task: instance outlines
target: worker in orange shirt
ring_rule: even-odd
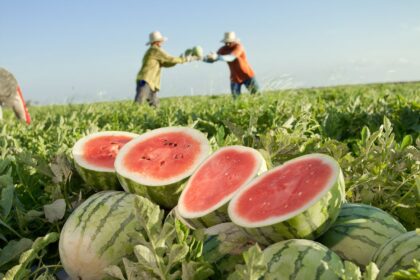
[[[245,51],[242,45],[234,32],[225,32],[224,37],[221,41],[225,45],[218,50],[217,54],[211,53],[206,57],[204,59],[205,62],[223,61],[227,62],[230,70],[230,77],[231,83],[230,85],[233,98],[237,98],[241,93],[241,88],[243,84],[251,94],[255,94],[259,91],[259,87],[255,77],[255,73],[249,64],[246,57]]]

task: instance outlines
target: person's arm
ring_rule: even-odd
[[[231,62],[233,61],[242,54],[243,50],[242,46],[240,44],[236,44],[232,52],[228,53],[225,53],[222,48],[217,52],[218,56],[218,59],[216,59],[220,61]]]
[[[163,50],[159,50],[158,56],[157,58],[159,62],[162,67],[172,67],[176,65],[177,64],[184,63],[188,60],[184,57],[175,57],[168,54],[164,51]]]

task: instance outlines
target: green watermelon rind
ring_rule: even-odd
[[[388,276],[393,272],[397,270],[403,269],[407,269],[413,265],[413,259],[420,260],[420,233],[415,231],[410,231],[394,237],[387,242],[382,245],[375,253],[372,259],[375,264],[377,265],[380,271],[377,279],[382,279]]]
[[[338,165],[338,174],[334,183],[318,200],[301,212],[288,219],[280,221],[264,226],[250,226],[237,223],[239,225],[243,227],[245,232],[256,241],[263,245],[269,245],[282,240],[291,239],[303,239],[314,240],[322,235],[334,223],[345,200],[345,188],[344,177],[341,169]],[[232,215],[233,211],[232,200],[229,206],[228,212],[231,219],[235,224],[236,222]],[[331,160],[336,161],[332,158],[322,154],[310,154],[299,158],[314,156],[328,157]],[[298,158],[292,160],[298,160]],[[240,194],[235,195],[239,196]]]
[[[341,279],[337,273],[343,270],[343,264],[339,256],[320,243],[313,241],[301,239],[292,239],[278,242],[264,249],[263,253],[264,261],[267,266],[267,270],[262,279],[274,279],[273,277],[282,277],[277,279],[294,279],[317,280],[335,280]]]
[[[118,179],[121,185],[125,191],[131,193],[136,194],[149,199],[150,200],[166,209],[171,209],[175,207],[178,203],[178,199],[183,189],[188,178],[186,178],[178,182],[172,184],[159,186],[148,186],[140,184],[130,179],[117,174]]]
[[[93,188],[95,190],[117,190],[122,188],[115,172],[102,172],[89,169],[83,167],[74,161],[74,165],[78,173],[82,178],[86,185]]]
[[[74,211],[69,217],[62,229],[59,244],[59,252],[61,261],[66,272],[74,279],[101,279],[105,276],[103,269],[110,265],[118,263],[122,257],[126,256],[132,253],[133,249],[133,244],[131,244],[129,234],[136,231],[137,224],[134,205],[136,196],[122,191],[102,191],[91,196],[78,207]]]
[[[320,237],[318,241],[337,253],[342,259],[350,261],[362,267],[368,265],[372,260],[373,255],[380,246],[392,238],[406,232],[404,226],[388,213],[378,208],[372,206],[361,204],[345,203],[342,208],[335,223],[329,228],[327,232]]]
[[[199,228],[206,228],[214,226],[218,224],[229,222],[231,221],[228,214],[228,208],[229,200],[217,208],[206,214],[202,216],[194,218],[188,218],[180,214],[178,209],[178,214],[191,225],[196,229]],[[215,152],[212,156],[223,149],[228,148],[250,149],[254,152],[256,157],[260,160],[260,166],[257,172],[254,177],[258,176],[267,171],[267,167],[266,162],[262,154],[258,151],[248,147],[238,146],[228,146],[222,148]],[[202,163],[203,166],[207,160]],[[198,166],[197,171],[201,168]]]
[[[119,135],[124,136],[129,136],[134,138],[140,135],[134,133],[122,131],[102,131],[100,132],[96,132],[85,136],[79,139],[73,146],[72,151],[74,165],[78,173],[82,178],[86,185],[98,191],[107,190],[117,190],[121,189],[121,187],[114,169],[99,167],[95,169],[94,165],[91,163],[86,163],[83,159],[81,154],[81,150],[85,142],[96,137],[105,136],[115,136]]]

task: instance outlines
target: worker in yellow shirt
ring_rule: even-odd
[[[145,44],[150,46],[143,57],[142,66],[137,76],[137,83],[135,101],[141,104],[148,100],[149,105],[156,107],[158,106],[159,101],[157,94],[160,88],[161,67],[172,67],[178,64],[194,61],[199,59],[199,57],[190,55],[177,57],[172,56],[165,52],[161,47],[163,43],[168,39],[158,31],[156,31],[149,34],[149,41]]]

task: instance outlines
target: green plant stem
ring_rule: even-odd
[[[10,231],[20,238],[24,238],[21,235],[12,228],[6,223],[0,219],[0,224],[7,228]]]

